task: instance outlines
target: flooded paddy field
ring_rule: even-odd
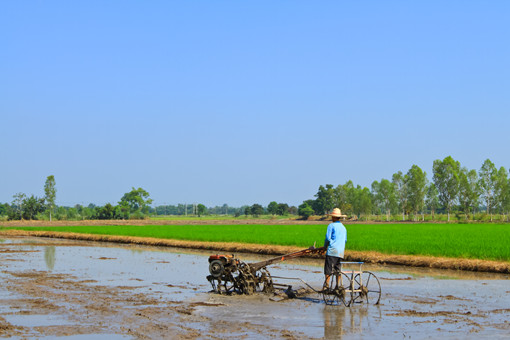
[[[510,281],[508,275],[367,265],[364,269],[374,272],[380,279],[383,292],[380,305],[328,306],[316,295],[301,299],[291,299],[278,302],[270,301],[270,296],[261,294],[249,296],[225,296],[209,293],[211,286],[207,281],[209,252],[184,250],[180,249],[39,238],[12,237],[3,239],[0,245],[0,336],[17,339],[34,338],[104,339],[207,338],[322,338],[331,339],[412,338],[416,339],[437,338],[507,338],[510,333]],[[274,276],[299,277],[318,289],[323,284],[322,260],[303,259],[270,266],[269,270]],[[245,262],[254,262],[267,258],[248,254],[235,254]],[[296,289],[302,283],[291,282]]]

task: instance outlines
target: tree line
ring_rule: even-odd
[[[193,205],[197,207],[195,208],[189,204],[167,205],[161,205],[149,209],[149,213],[160,216],[169,215],[191,216],[214,215],[230,215],[235,217],[239,217],[243,215],[257,217],[262,215],[285,216],[297,214],[297,207],[288,205],[287,203],[278,203],[272,200],[266,208],[260,204],[256,203],[252,205],[244,205],[240,207],[235,207],[224,204],[222,206],[208,207],[202,204]]]
[[[335,187],[331,184],[321,185],[315,195],[315,199],[306,200],[298,208],[299,215],[306,219],[312,215],[322,215],[337,207],[347,214],[359,218],[363,216],[376,215],[388,221],[394,219],[395,214],[400,214],[402,220],[425,220],[425,214],[430,214],[433,220],[437,212],[445,213],[449,222],[453,211],[458,219],[474,220],[476,214],[482,211],[493,220],[493,214],[502,214],[507,221],[510,208],[510,181],[507,170],[503,167],[497,168],[490,159],[486,159],[478,171],[461,166],[460,162],[449,156],[442,160],[438,159],[433,162],[432,173],[432,182],[428,181],[427,174],[419,166],[413,165],[405,174],[400,171],[393,174],[391,179],[382,179],[371,184],[371,188],[356,186],[349,180],[345,184]]]
[[[284,203],[271,202],[266,208],[257,203],[250,206],[233,207],[226,204],[208,208],[203,204],[184,204],[151,206],[153,201],[147,191],[141,188],[134,188],[123,195],[117,205],[108,203],[103,206],[98,206],[92,203],[86,206],[80,204],[70,207],[56,205],[56,188],[55,179],[52,175],[47,177],[44,188],[45,196],[41,197],[19,193],[15,194],[11,203],[0,204],[0,216],[12,220],[51,220],[55,218],[59,220],[80,220],[97,219],[101,220],[114,219],[142,219],[151,216],[165,216],[172,215],[183,216],[230,215],[238,218],[243,215],[256,217],[267,214],[284,216],[297,214],[297,208]]]
[[[149,197],[149,193],[141,188],[134,188],[123,195],[117,205],[113,205],[108,203],[103,206],[97,206],[91,203],[87,207],[78,204],[73,207],[69,207],[57,206],[55,202],[56,198],[56,183],[54,175],[51,175],[47,177],[44,187],[45,197],[38,197],[34,195],[29,196],[21,192],[14,195],[11,204],[5,203],[0,205],[0,216],[6,216],[8,220],[51,220],[55,217],[60,220],[93,219],[119,219],[142,218],[148,215],[152,201]]]
[[[510,209],[510,180],[508,171],[503,167],[497,168],[489,159],[485,160],[479,170],[463,168],[459,162],[449,156],[441,160],[434,160],[432,168],[432,181],[428,180],[427,173],[415,164],[405,173],[399,171],[393,174],[391,178],[373,182],[369,188],[356,185],[350,180],[335,187],[331,184],[320,185],[314,199],[306,200],[298,207],[272,201],[265,207],[257,203],[250,206],[233,207],[226,204],[208,208],[202,204],[187,204],[150,206],[153,202],[148,192],[141,188],[133,188],[122,196],[116,205],[108,203],[103,206],[90,205],[84,206],[78,204],[73,207],[56,206],[56,189],[55,176],[48,176],[44,185],[44,197],[19,193],[15,194],[11,203],[0,204],[0,215],[12,220],[52,219],[67,220],[94,219],[139,219],[151,216],[179,215],[183,216],[226,215],[237,217],[244,215],[257,217],[263,215],[281,216],[296,215],[306,219],[313,215],[322,216],[337,207],[351,218],[360,219],[425,221],[425,215],[434,220],[437,213],[446,215],[449,222],[453,212],[458,220],[493,219],[493,214],[500,214],[507,222]]]

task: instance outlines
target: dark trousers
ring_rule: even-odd
[[[341,267],[341,260],[344,260],[340,257],[338,257],[326,255],[325,263],[324,268],[324,274],[327,276],[331,275],[334,271],[340,271]]]

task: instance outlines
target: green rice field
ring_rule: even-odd
[[[346,250],[367,251],[376,251],[388,254],[422,255],[506,261],[510,261],[510,224],[380,224],[370,225],[354,224],[346,226],[348,233]],[[327,225],[171,225],[159,226],[149,225],[147,226],[84,226],[62,227],[17,227],[8,229],[38,230],[126,236],[149,237],[169,239],[222,242],[235,242],[261,244],[289,245],[307,248],[315,243],[317,247],[322,246]]]

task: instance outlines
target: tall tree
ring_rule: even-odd
[[[336,207],[340,208],[343,213],[349,214],[353,213],[354,197],[354,187],[353,182],[350,180],[343,185],[338,185],[334,190],[333,195],[334,199],[333,200],[334,204],[333,204],[332,208]]]
[[[327,183],[325,187],[320,184],[318,191],[315,196],[316,198],[316,205],[314,209],[320,214],[324,214],[330,211],[334,208],[335,204],[334,199],[334,192],[333,185]]]
[[[269,213],[274,216],[275,215],[277,214],[278,207],[278,203],[275,201],[273,201],[269,203],[267,209],[268,213]]]
[[[450,215],[453,204],[456,202],[459,190],[459,180],[460,164],[457,160],[456,162],[450,155],[442,160],[435,160],[433,164],[433,180],[439,194],[439,200],[446,208],[448,212],[448,221],[450,221]]]
[[[504,167],[500,167],[498,171],[496,186],[496,195],[495,202],[496,200],[496,205],[501,214],[505,214],[507,211],[507,207],[509,203],[508,201],[509,199],[508,195],[509,189],[508,185],[509,183],[506,169]]]
[[[400,209],[402,210],[402,215],[404,221],[405,219],[405,215],[407,207],[408,193],[408,176],[403,174],[400,170],[396,173],[392,175],[392,181]]]
[[[55,181],[54,175],[51,175],[47,177],[44,187],[45,196],[45,200],[47,204],[49,212],[49,216],[51,222],[52,219],[52,213],[55,207],[56,192]]]
[[[479,200],[479,195],[478,178],[476,170],[468,170],[467,168],[463,167],[460,172],[459,181],[459,203],[461,207],[465,214],[469,217],[470,213],[475,215]]]
[[[372,182],[371,186],[371,190],[373,198],[373,207],[375,211],[376,215],[381,215],[385,214],[385,211],[382,199],[380,193],[379,195],[380,187],[379,189],[380,183],[376,180]]]
[[[483,164],[479,171],[479,184],[482,196],[485,201],[487,214],[490,213],[490,217],[491,221],[494,220],[492,216],[496,201],[495,202],[498,178],[498,172],[494,164],[488,159],[486,159]]]
[[[424,219],[423,211],[426,192],[426,188],[427,182],[426,174],[418,165],[413,165],[409,170],[407,174],[408,200],[409,204],[409,208],[413,211],[415,216],[420,212],[422,212],[422,218]]]
[[[305,203],[312,208],[313,212],[311,215],[319,215],[319,214],[315,208],[314,208],[316,204],[316,200],[310,199],[307,200],[303,202],[303,204]]]
[[[0,204],[0,216],[4,216],[8,215],[9,212],[11,208],[9,205],[10,204],[5,203],[4,204]]]
[[[279,203],[277,206],[277,215],[283,216],[288,214],[289,210],[289,208],[288,204],[284,203]]]
[[[13,209],[12,210],[12,215],[8,217],[10,218],[9,219],[19,218],[21,221],[23,218],[23,204],[26,198],[25,194],[20,192],[14,195],[13,196],[14,200],[12,202]]]
[[[298,208],[298,215],[304,219],[308,219],[314,212],[312,208],[308,202],[306,201],[304,201]]]
[[[207,209],[205,205],[202,204],[198,204],[197,209],[197,213],[199,218],[200,217],[205,214],[207,213]]]
[[[376,200],[380,203],[382,209],[386,215],[386,219],[388,222],[391,215],[391,211],[393,207],[394,207],[396,203],[396,199],[395,195],[394,186],[389,180],[382,178],[380,182],[374,181],[372,184],[372,191]]]
[[[432,220],[434,220],[434,215],[436,210],[439,206],[439,201],[437,188],[436,188],[434,183],[430,183],[427,187],[426,201],[426,205],[431,212],[432,216]]]
[[[256,217],[263,214],[264,212],[264,208],[259,204],[253,204],[250,209],[251,214]]]
[[[508,176],[507,179],[506,189],[504,193],[503,200],[502,204],[504,213],[506,213],[506,219],[508,222],[509,218],[508,214],[510,211],[510,176]]]
[[[33,194],[29,197],[24,198],[23,203],[23,219],[28,220],[38,219],[37,218],[37,214],[41,213],[44,211],[45,207],[44,208],[45,199],[36,197]]]
[[[372,195],[370,191],[367,187],[363,187],[363,188],[359,185],[358,184],[355,190],[356,194],[356,211],[357,215],[361,216],[362,214],[365,215],[367,220],[368,220],[368,216],[372,211],[373,206],[372,204],[373,200]]]
[[[135,189],[133,186],[130,192],[124,194],[119,202],[119,204],[123,213],[124,217],[128,216],[130,215],[125,213],[139,212],[146,213],[148,209],[148,205],[150,205],[153,200],[149,198],[149,193],[141,188]]]

